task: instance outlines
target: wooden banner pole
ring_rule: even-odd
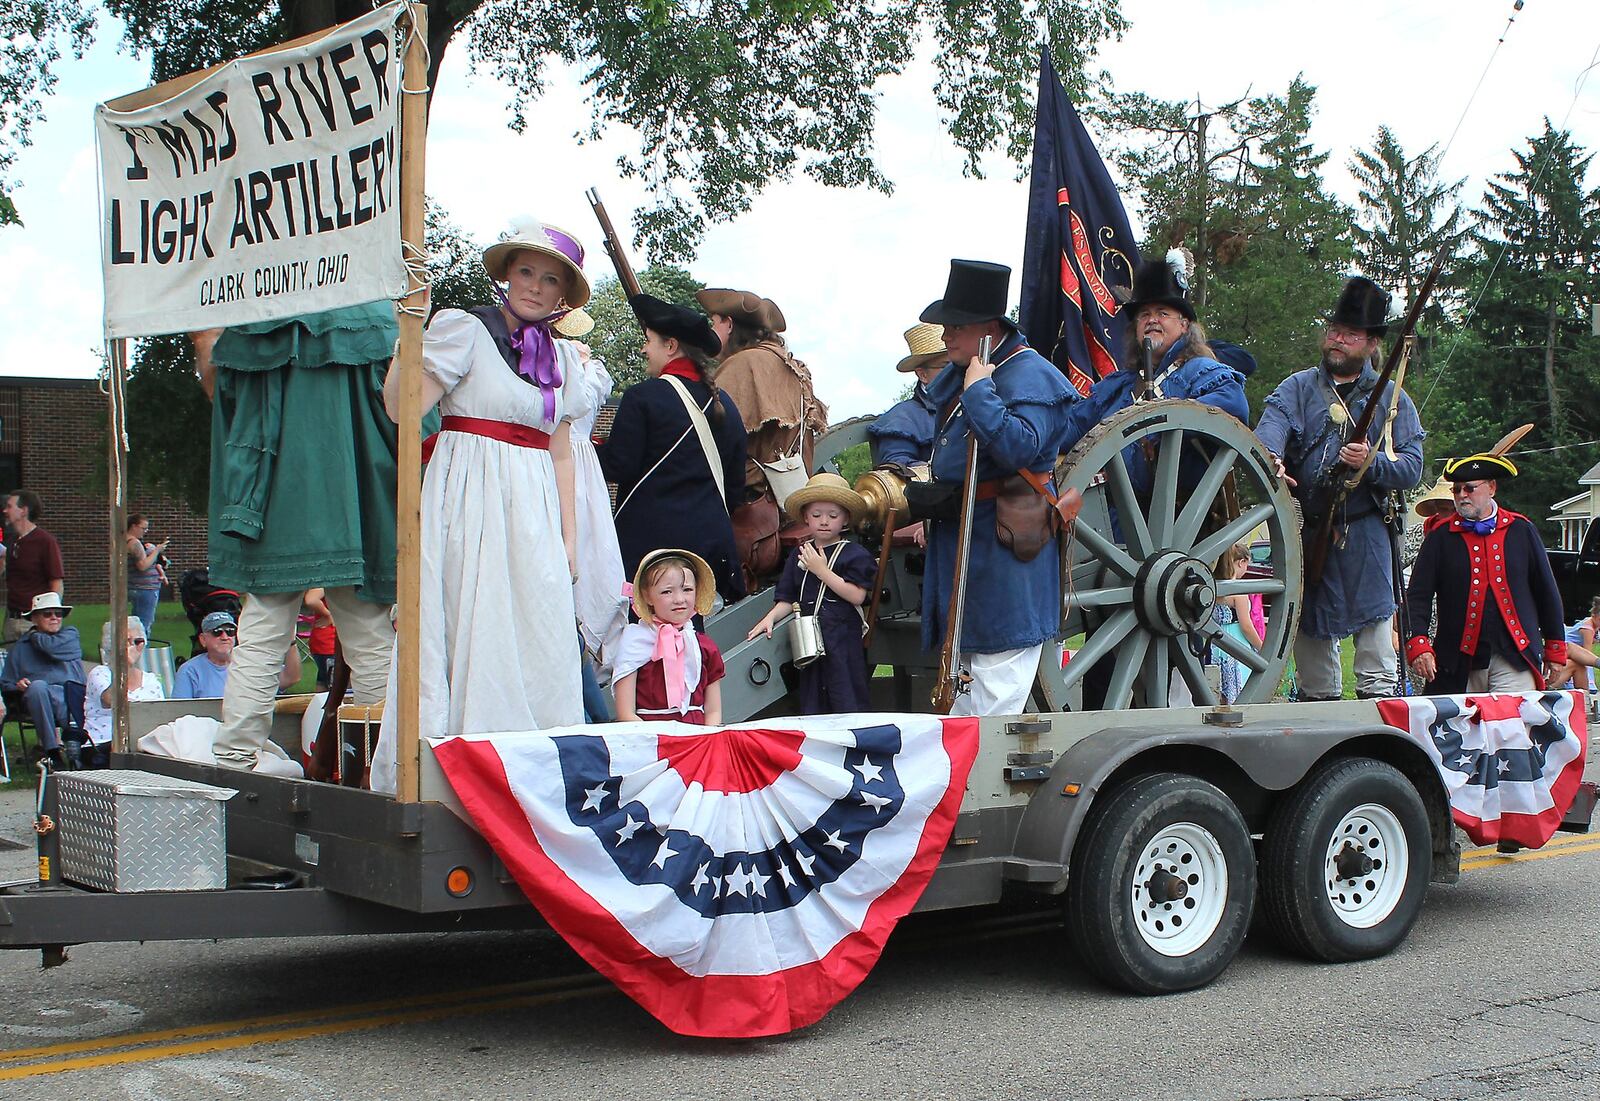
[[[420,605],[421,559],[420,536],[421,470],[422,334],[424,319],[417,311],[423,302],[419,263],[424,254],[424,179],[427,120],[427,9],[423,3],[408,4],[411,23],[403,64],[401,119],[401,227],[408,270],[408,295],[399,314],[400,411],[398,440],[397,549],[398,647],[396,741],[398,771],[396,800],[415,803],[420,797]]]
[[[117,339],[111,342],[108,369],[108,463],[110,491],[108,505],[110,560],[109,620],[112,625],[110,663],[112,674],[112,749],[125,754],[131,750],[127,688],[129,674],[127,656],[128,574],[126,539],[126,515],[128,491],[125,390],[127,378],[127,340]],[[97,657],[98,639],[84,639],[84,648]]]

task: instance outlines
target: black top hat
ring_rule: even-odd
[[[721,342],[705,316],[694,310],[667,302],[648,294],[641,293],[630,298],[628,302],[643,327],[665,337],[672,337],[684,344],[696,347],[712,357],[721,353]]]
[[[1176,267],[1167,260],[1140,260],[1135,271],[1131,291],[1123,291],[1127,295],[1126,310],[1130,317],[1145,305],[1165,305],[1177,310],[1190,321],[1195,321],[1196,315],[1188,296],[1188,272],[1180,274]]]
[[[1370,335],[1383,336],[1387,329],[1387,317],[1392,297],[1371,280],[1361,276],[1354,276],[1347,281],[1327,322],[1367,331]]]
[[[1005,320],[1011,269],[1005,265],[979,261],[952,259],[944,297],[930,304],[921,314],[919,320],[926,323],[956,325],[975,324],[990,320]]]

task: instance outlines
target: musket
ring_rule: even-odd
[[[1147,338],[1142,341],[1141,352],[1141,366],[1140,377],[1136,387],[1135,400],[1147,400],[1153,398],[1155,387],[1154,381],[1155,375],[1154,355],[1155,345],[1153,339]]]
[[[605,249],[612,262],[624,291],[629,299],[641,293],[641,287],[628,259],[624,248],[600,199],[596,188],[591,187],[585,193],[601,227]]]
[[[1306,584],[1315,584],[1320,581],[1333,540],[1334,525],[1350,493],[1359,483],[1359,476],[1352,479],[1353,469],[1336,459],[1311,489],[1328,492],[1325,506],[1320,512],[1314,534],[1306,544],[1304,576]],[[1383,392],[1403,357],[1407,339],[1414,330],[1442,269],[1446,254],[1441,252],[1435,259],[1405,318],[1402,328],[1388,354],[1382,371],[1367,403],[1346,440],[1365,440],[1380,405]]]
[[[949,714],[958,695],[968,690],[970,679],[960,668],[960,641],[963,624],[971,542],[976,502],[977,438],[969,423],[962,498],[950,599],[938,673],[932,696],[932,704],[936,713]],[[978,358],[985,364],[989,363],[992,337],[983,337]]]
[[[863,637],[863,648],[870,648],[876,627],[878,614],[889,564],[891,560],[897,515],[895,509],[891,506],[885,521],[874,584],[866,618],[866,627]]]

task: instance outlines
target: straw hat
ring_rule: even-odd
[[[904,338],[911,354],[899,361],[895,369],[900,372],[912,372],[919,368],[948,358],[948,352],[944,343],[942,326],[920,322],[905,331]]]
[[[552,328],[563,337],[576,340],[588,335],[595,327],[594,318],[583,309],[579,308],[568,312],[553,324]]]
[[[483,263],[489,277],[498,282],[506,281],[506,268],[512,253],[523,250],[532,251],[552,258],[562,263],[572,275],[572,288],[566,304],[574,309],[586,305],[590,298],[590,286],[582,270],[584,250],[578,239],[566,231],[528,217],[517,219],[495,244],[483,252]]]
[[[645,577],[652,566],[665,559],[678,559],[690,565],[694,572],[696,583],[696,611],[703,616],[711,612],[716,592],[716,581],[710,566],[704,559],[690,551],[674,548],[664,548],[648,553],[642,558],[633,578],[632,607],[642,623],[653,623],[653,617],[644,595]]]
[[[825,472],[813,475],[802,488],[789,495],[784,504],[784,512],[791,517],[798,516],[806,505],[820,501],[831,502],[846,510],[854,520],[865,515],[867,507],[864,498],[853,490],[844,478],[835,473]]]
[[[706,288],[695,292],[696,299],[707,313],[725,316],[752,326],[767,329],[775,333],[786,331],[786,319],[776,304],[751,292],[722,288]]]
[[[1454,511],[1454,499],[1447,480],[1441,476],[1430,489],[1412,504],[1412,513],[1419,518],[1425,520]]]

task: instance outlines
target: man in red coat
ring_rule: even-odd
[[[1436,694],[1517,692],[1544,687],[1567,661],[1562,606],[1546,551],[1530,520],[1496,505],[1497,481],[1517,475],[1512,461],[1492,454],[1479,454],[1447,463],[1444,477],[1451,482],[1456,516],[1428,532],[1414,566],[1407,598],[1411,624],[1428,625],[1436,601],[1439,621],[1433,640],[1420,633],[1408,640],[1406,657],[1414,674]]]

